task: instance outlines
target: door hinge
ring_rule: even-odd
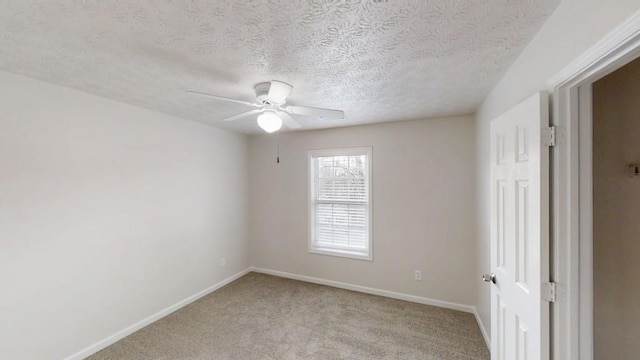
[[[555,282],[550,282],[548,283],[542,283],[541,292],[542,300],[549,302],[554,303],[557,301],[557,286]]]
[[[542,129],[542,141],[543,145],[551,147],[564,144],[565,134],[565,128],[560,126],[551,126]]]
[[[557,145],[556,144],[556,138],[557,136],[556,131],[556,127],[554,126],[550,126],[552,127],[547,127],[542,129],[542,139],[543,145],[552,147]]]

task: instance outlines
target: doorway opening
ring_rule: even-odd
[[[617,340],[599,337],[603,330],[610,331],[614,319],[602,322],[602,316],[615,316],[631,321],[630,312],[624,310],[620,297],[634,291],[626,281],[604,283],[625,272],[620,266],[626,266],[622,258],[616,259],[612,253],[631,252],[632,245],[621,245],[623,250],[613,248],[613,243],[639,221],[627,220],[626,226],[620,223],[632,215],[624,205],[634,195],[630,193],[615,206],[616,192],[626,189],[607,189],[616,181],[630,181],[625,185],[628,192],[635,183],[634,194],[640,198],[640,178],[632,179],[628,165],[640,161],[640,147],[635,154],[630,150],[628,141],[621,138],[612,139],[616,134],[631,138],[636,135],[640,141],[640,132],[623,126],[637,126],[640,131],[640,117],[635,117],[633,121],[621,121],[624,104],[614,105],[614,101],[620,101],[620,94],[603,97],[609,82],[619,81],[630,74],[618,73],[637,65],[640,79],[640,42],[640,12],[631,17],[588,52],[565,69],[548,84],[553,89],[552,122],[561,138],[558,145],[552,152],[552,181],[551,280],[558,284],[558,299],[551,309],[552,359],[579,359],[628,358],[614,355],[606,349],[612,343],[629,340],[622,329],[616,329]],[[637,104],[640,97],[640,84],[632,98]],[[636,343],[640,343],[639,328],[635,327]],[[616,150],[607,145],[607,141],[615,144]],[[600,272],[608,268],[613,268],[611,273]],[[622,170],[614,168],[620,161]],[[617,213],[610,209],[618,205]],[[632,239],[638,243],[638,233]],[[615,232],[606,231],[615,226]],[[598,356],[604,350],[607,356]],[[615,120],[621,128],[614,127]],[[616,179],[621,174],[626,178]],[[601,324],[609,329],[600,329]],[[637,278],[629,280],[638,283]],[[639,294],[634,299],[638,302]]]
[[[592,284],[593,294],[593,359],[634,359],[640,352],[640,274],[640,76],[640,58],[635,60],[594,83],[592,87],[592,138],[593,258]]]

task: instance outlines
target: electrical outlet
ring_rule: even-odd
[[[421,270],[415,270],[414,274],[416,282],[417,281],[421,281],[422,279],[422,274]]]
[[[221,267],[225,267],[226,265],[226,258],[224,257],[223,256],[220,260],[220,265]]]

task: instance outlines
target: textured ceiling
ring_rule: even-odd
[[[193,0],[189,1],[91,0],[64,1],[50,0],[0,0],[0,68],[148,108],[244,133],[260,133],[253,117],[228,124],[215,121],[246,110],[243,106],[187,94],[185,90],[201,91],[252,101],[254,84],[275,79],[291,83],[295,87],[289,99],[292,104],[343,109],[348,119],[339,122],[297,117],[306,129],[414,119],[472,113],[557,5],[560,0],[459,0],[388,1],[312,0],[303,1]]]

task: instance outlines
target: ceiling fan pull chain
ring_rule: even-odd
[[[279,154],[279,131],[276,135],[277,139],[277,161],[278,165],[280,163]]]

